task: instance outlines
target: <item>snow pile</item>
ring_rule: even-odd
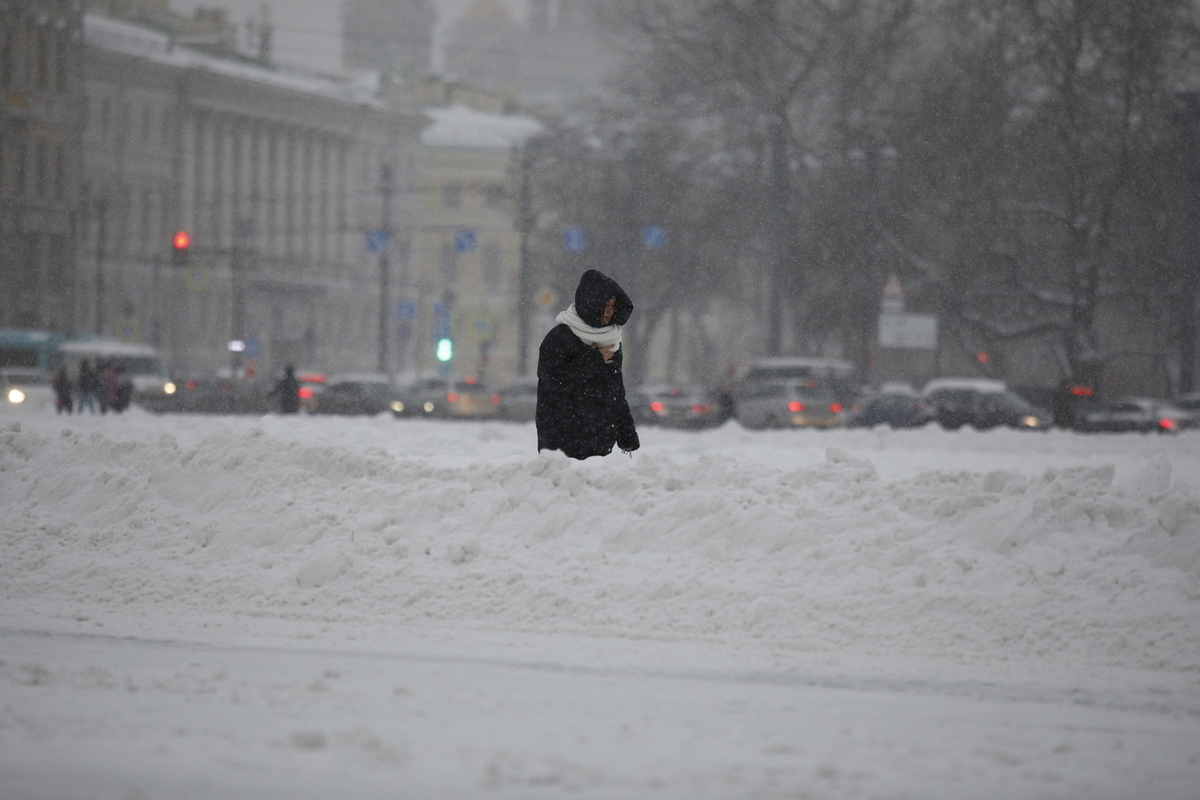
[[[1190,478],[1197,472],[1196,439],[1097,438],[923,431],[885,436],[864,432],[753,435],[733,425],[704,435],[645,431],[646,446],[632,461],[618,456],[578,463],[554,454],[532,455],[529,426],[446,424],[390,420],[223,420],[135,415],[119,420],[5,421],[0,440],[0,620],[9,625],[110,615],[135,619],[228,620],[267,629],[272,621],[374,636],[409,625],[458,626],[486,630],[762,645],[786,651],[906,655],[967,664],[1005,660],[1184,671],[1200,670],[1200,500]]]

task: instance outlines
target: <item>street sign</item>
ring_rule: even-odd
[[[879,315],[879,332],[878,341],[880,347],[902,349],[935,350],[937,346],[937,337],[938,319],[936,315],[883,313]]]
[[[564,249],[569,252],[583,252],[587,246],[587,238],[586,229],[579,227],[569,228],[564,231],[563,238]]]
[[[662,249],[666,243],[666,235],[664,226],[654,225],[644,226],[642,234],[643,245],[645,249]]]
[[[389,243],[389,235],[387,230],[372,230],[367,232],[366,237],[366,248],[367,252],[377,254],[387,252]]]
[[[472,317],[469,324],[469,332],[472,338],[479,342],[490,341],[494,338],[495,330],[495,320],[489,315],[481,313]]]
[[[211,281],[211,275],[210,271],[207,267],[199,265],[189,266],[184,274],[185,287],[190,291],[205,291],[209,288]]]
[[[119,319],[115,321],[115,328],[116,338],[122,341],[129,342],[136,342],[140,340],[140,323],[136,318],[130,317]]]
[[[477,246],[477,239],[475,231],[463,229],[455,232],[454,237],[455,251],[462,253],[470,253],[475,251]]]
[[[248,358],[257,358],[261,352],[261,345],[260,340],[255,337],[247,337],[245,340],[245,346],[244,355]]]
[[[395,317],[398,322],[413,322],[416,318],[416,303],[409,301],[401,301],[396,304]]]

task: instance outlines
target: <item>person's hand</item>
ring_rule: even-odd
[[[609,345],[609,346],[597,348],[606,364],[612,363],[612,359],[615,352],[616,345]]]

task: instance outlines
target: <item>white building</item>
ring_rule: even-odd
[[[413,109],[399,86],[364,85],[279,70],[247,58],[214,55],[174,44],[168,34],[91,13],[85,17],[83,166],[83,210],[76,312],[84,329],[159,345],[174,373],[204,372],[230,365],[229,341],[249,341],[245,357],[261,370],[278,370],[285,362],[323,370],[403,369],[394,326],[397,287],[406,281],[415,217],[414,185],[419,132],[427,120]],[[189,266],[172,267],[172,235],[178,230],[191,234]],[[367,252],[367,232],[390,228],[388,255]],[[390,174],[391,201],[383,201],[384,172]]]

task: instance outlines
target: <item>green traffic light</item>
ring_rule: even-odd
[[[453,356],[453,344],[451,339],[447,338],[442,338],[437,342],[436,351],[436,356],[439,361],[443,362],[447,362],[451,360]]]

